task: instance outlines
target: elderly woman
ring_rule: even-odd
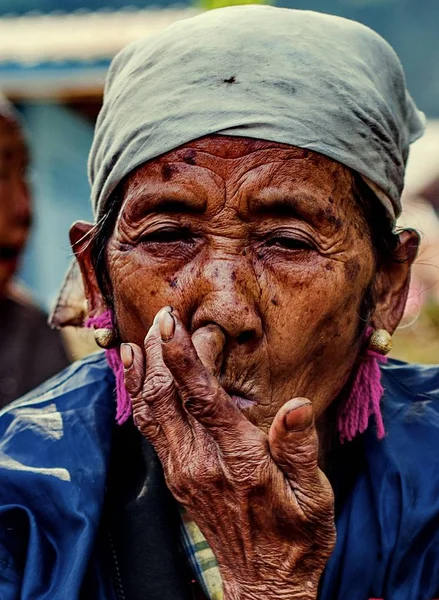
[[[316,13],[252,6],[217,10],[182,22],[126,48],[112,63],[89,160],[96,224],[75,223],[70,233],[89,306],[87,323],[106,352],[83,360],[4,412],[1,418],[0,588],[4,599],[95,599],[355,600],[372,598],[432,600],[439,592],[438,370],[384,360],[402,315],[418,240],[413,230],[394,233],[409,143],[423,133],[423,119],[406,90],[401,66],[391,48],[378,36],[360,24]],[[53,319],[56,324],[84,323],[75,266],[64,285]]]

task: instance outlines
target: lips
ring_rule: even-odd
[[[0,260],[5,261],[12,261],[16,260],[19,256],[21,248],[12,246],[0,246]]]
[[[240,396],[231,394],[233,395],[229,396],[239,409],[246,409],[251,407],[257,404],[256,400],[251,400],[247,398]]]
[[[226,392],[239,409],[246,409],[258,404],[258,401],[251,395],[243,391],[232,388],[225,388]]]

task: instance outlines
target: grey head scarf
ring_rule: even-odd
[[[376,33],[361,24],[345,19],[316,12],[247,5],[214,10],[177,23],[158,33],[139,40],[123,49],[113,60],[106,82],[103,107],[97,121],[89,162],[89,175],[92,188],[91,198],[96,220],[105,215],[107,201],[120,181],[141,164],[195,139],[211,134],[242,136],[289,144],[321,153],[349,167],[360,174],[386,208],[392,221],[400,214],[405,165],[410,143],[422,135],[425,117],[417,109],[407,90],[402,67],[393,49]],[[65,282],[53,320],[54,324],[63,324],[75,312],[69,305],[73,275]]]

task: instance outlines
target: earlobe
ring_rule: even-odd
[[[80,266],[87,303],[89,316],[94,316],[106,310],[105,304],[100,291],[93,265],[91,251],[92,249],[91,232],[94,226],[90,223],[78,221],[71,226],[69,234],[72,249]]]
[[[395,259],[383,267],[377,277],[376,293],[377,301],[372,321],[373,329],[384,329],[391,334],[396,330],[403,316],[409,291],[410,283],[411,266],[415,259],[417,254],[419,243],[419,235],[415,230],[406,229],[399,236],[399,246],[396,253]]]

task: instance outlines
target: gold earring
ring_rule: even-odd
[[[382,355],[387,355],[391,351],[392,347],[392,338],[389,332],[383,329],[379,329],[374,331],[369,340],[368,347],[369,350],[378,353]]]
[[[94,330],[94,337],[97,345],[101,348],[105,349],[109,349],[113,348],[117,345],[118,341],[118,337],[116,332],[114,329],[104,328],[99,328]]]

